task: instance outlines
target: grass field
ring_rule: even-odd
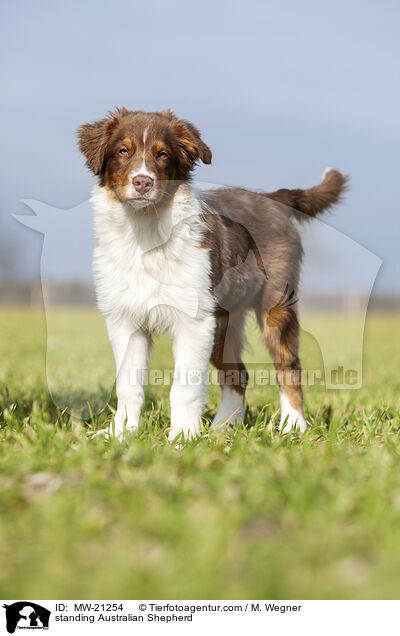
[[[115,408],[115,394],[111,394],[114,368],[103,322],[95,311],[59,310],[48,315],[48,339],[43,313],[8,308],[0,312],[0,424],[0,595],[4,598],[102,598],[107,599],[152,598],[268,598],[272,599],[321,598],[400,598],[400,429],[399,316],[370,316],[365,330],[363,387],[358,390],[328,390],[318,386],[306,388],[306,414],[313,427],[302,437],[279,434],[275,427],[280,412],[276,387],[262,386],[249,390],[246,426],[232,434],[210,433],[178,450],[166,443],[165,431],[169,424],[167,386],[149,387],[139,434],[123,443],[88,438],[87,431],[102,426]],[[302,355],[305,367],[319,367],[321,354],[311,334],[314,328],[326,335],[325,353],[330,363],[354,363],[360,324],[357,319],[331,316],[307,316],[308,333],[302,335]],[[155,345],[152,361],[153,368],[171,367],[170,343],[161,338]],[[249,362],[260,356],[254,326],[249,325]],[[215,414],[218,391],[211,388],[205,415]],[[75,415],[86,411],[87,423],[82,424]]]

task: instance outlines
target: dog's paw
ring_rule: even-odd
[[[232,423],[229,418],[225,419],[221,419],[216,416],[213,420],[209,428],[210,432],[212,430],[218,431],[216,430],[223,430],[231,434],[233,434],[234,430]],[[237,425],[237,421],[235,420],[234,424]]]
[[[168,435],[168,439],[170,443],[183,441],[184,440],[193,440],[197,438],[201,435],[200,427],[196,427],[184,428],[180,426],[172,426],[170,430]]]
[[[284,392],[280,393],[281,416],[279,428],[283,433],[288,433],[293,430],[298,430],[301,434],[304,433],[308,426],[303,414],[302,410],[293,406],[290,400]]]
[[[106,428],[90,433],[91,440],[98,437],[105,439],[115,439],[122,442],[126,435],[136,431],[138,427],[138,423],[129,421],[122,409],[116,412],[111,423]]]
[[[234,427],[239,426],[243,423],[244,417],[244,399],[242,394],[225,385],[222,389],[221,403],[211,425],[210,429],[227,429],[231,434],[234,430]]]
[[[94,432],[90,432],[90,439],[100,438],[105,439],[103,440],[114,438],[122,442],[124,435],[124,431],[117,429],[111,425],[103,429],[98,430]]]
[[[302,415],[298,414],[297,416],[290,415],[286,415],[285,419],[281,418],[279,428],[284,434],[292,431],[297,430],[302,434],[307,430],[308,426],[306,421]]]

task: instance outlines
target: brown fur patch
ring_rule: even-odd
[[[232,331],[227,336],[227,327],[221,327],[221,315],[244,315],[247,309],[255,309],[265,342],[275,365],[280,391],[285,394],[293,408],[302,413],[301,365],[298,357],[299,339],[299,326],[296,311],[299,271],[303,252],[299,234],[292,220],[296,211],[285,207],[291,204],[313,216],[338,200],[346,179],[336,171],[329,171],[320,185],[307,190],[281,190],[267,195],[259,194],[236,188],[229,188],[203,193],[204,217],[207,229],[202,246],[209,250],[212,268],[211,281],[218,305],[217,313],[219,324],[212,359],[213,364],[224,371],[228,369],[244,370],[241,358],[241,344],[243,335],[240,328]],[[221,351],[231,351],[230,361],[223,361]],[[237,386],[236,391],[241,392],[245,388]]]
[[[280,391],[286,395],[290,403],[297,411],[302,412],[301,366],[298,355],[299,343],[299,326],[297,317],[294,311],[292,310],[285,314],[283,321],[281,311],[278,312],[279,318],[276,324],[271,324],[270,315],[274,309],[266,311],[261,310],[259,314],[262,330],[262,335],[272,358],[277,374],[277,378]]]
[[[128,137],[127,137],[123,139],[122,144],[122,145],[127,146],[125,147],[129,150],[132,150],[133,144],[132,145],[132,140]]]
[[[304,221],[314,217],[326,210],[339,201],[343,193],[347,189],[348,178],[336,169],[331,169],[325,172],[323,182],[306,190],[298,189],[291,190],[285,189],[281,189],[271,193],[266,193],[265,196],[296,210],[302,214],[296,216],[297,220]]]
[[[244,396],[248,380],[248,376],[246,368],[241,358],[242,340],[243,316],[231,316],[226,312],[220,312],[217,316],[217,324],[213,349],[211,357],[211,362],[219,371],[218,379],[221,386],[225,384],[241,395]]]

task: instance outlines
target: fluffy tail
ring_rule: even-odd
[[[329,167],[324,173],[320,184],[304,190],[300,189],[281,189],[274,192],[264,194],[269,198],[284,204],[302,213],[298,218],[300,220],[308,220],[315,217],[339,201],[341,196],[346,189],[348,178],[344,174],[337,170]]]

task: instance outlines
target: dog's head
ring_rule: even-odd
[[[177,183],[188,180],[196,162],[200,160],[207,164],[211,163],[211,151],[203,141],[197,128],[189,122],[179,119],[170,111],[147,113],[140,111],[130,111],[123,108],[118,109],[107,117],[97,122],[83,125],[78,129],[79,148],[86,158],[89,167],[95,175],[99,177],[100,185],[111,191],[121,202],[127,202],[136,207],[141,207],[159,203],[172,192]]]

